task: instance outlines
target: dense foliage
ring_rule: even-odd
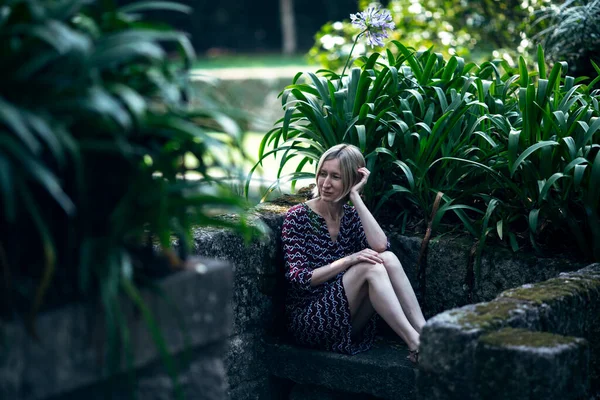
[[[315,163],[326,148],[342,142],[355,144],[363,151],[372,174],[365,195],[375,211],[397,219],[403,227],[424,222],[432,228],[463,226],[479,243],[476,259],[480,257],[486,239],[493,235],[516,250],[529,244],[537,249],[578,249],[584,258],[600,260],[600,90],[594,89],[600,77],[585,85],[568,74],[567,63],[556,63],[548,74],[542,50],[538,49],[536,72],[530,73],[522,57],[516,70],[504,60],[475,65],[455,56],[448,59],[431,51],[417,52],[395,41],[384,52],[358,59],[360,68],[353,68],[346,78],[326,69],[318,75],[309,73],[304,81],[300,73],[281,95],[286,116],[264,138],[260,151],[260,160],[278,154],[282,165],[298,161],[298,171],[280,180],[313,178],[312,174],[299,171],[307,163]],[[274,146],[274,150],[265,152],[266,145]]]
[[[160,336],[136,289],[145,277],[160,275],[182,266],[182,258],[170,248],[174,233],[184,251],[191,242],[191,224],[230,226],[247,231],[243,223],[215,218],[213,208],[240,212],[245,204],[225,188],[215,176],[227,176],[234,171],[223,155],[238,147],[242,134],[236,122],[221,111],[206,95],[201,109],[190,105],[186,71],[194,54],[186,35],[142,18],[140,13],[147,10],[190,11],[187,7],[167,2],[141,2],[119,8],[111,1],[62,0],[58,1],[8,0],[0,8],[0,214],[0,257],[2,318],[25,315],[33,332],[33,317],[43,304],[50,306],[77,298],[98,299],[104,306],[110,343],[128,339],[121,312],[120,293],[126,293],[141,309],[159,344]],[[162,249],[164,263],[154,270],[153,243]],[[185,179],[189,172],[196,172],[197,180]],[[199,160],[191,166],[185,159]]]
[[[591,76],[595,74],[593,67],[590,60],[600,63],[600,27],[597,22],[600,18],[600,0],[568,0],[559,6],[548,7],[537,13],[536,24],[548,26],[536,35],[535,39],[541,40],[547,55],[553,61],[566,60],[571,68],[578,76]]]
[[[537,18],[537,14],[547,9],[552,3],[548,0],[512,0],[508,1],[478,0],[457,1],[453,0],[390,0],[385,7],[391,11],[396,27],[393,38],[418,50],[426,50],[432,46],[446,56],[454,55],[474,59],[485,59],[494,52],[496,57],[502,56],[516,62],[517,54],[525,54],[529,50],[535,50],[531,37],[548,26],[548,21]],[[353,38],[359,31],[346,20],[326,23],[315,36],[316,41],[309,53],[310,60],[329,69],[340,69],[349,53]],[[362,0],[358,2],[361,10],[376,2]],[[361,49],[354,54],[366,54],[366,49]]]

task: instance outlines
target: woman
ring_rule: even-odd
[[[324,152],[317,166],[315,198],[293,207],[288,211],[283,225],[282,234],[287,279],[290,284],[286,305],[289,332],[299,344],[342,353],[353,354],[370,349],[374,338],[376,315],[380,315],[407,344],[410,350],[409,360],[418,362],[419,337],[425,321],[410,283],[397,257],[390,252],[387,237],[359,196],[371,173],[365,167],[365,160],[357,147],[341,143]]]

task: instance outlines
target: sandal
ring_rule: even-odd
[[[415,350],[409,350],[409,354],[406,358],[410,361],[415,364],[418,364],[419,362],[419,350],[417,349]]]

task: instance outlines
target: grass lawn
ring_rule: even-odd
[[[198,56],[193,66],[194,69],[214,69],[237,68],[255,68],[260,67],[267,68],[303,66],[308,65],[304,55],[298,55],[286,56],[279,54],[226,54],[224,55],[209,57],[204,57]]]

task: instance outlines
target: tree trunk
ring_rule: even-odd
[[[296,52],[297,42],[293,0],[279,0],[280,8],[280,16],[282,36],[283,54],[287,55],[291,55]]]

